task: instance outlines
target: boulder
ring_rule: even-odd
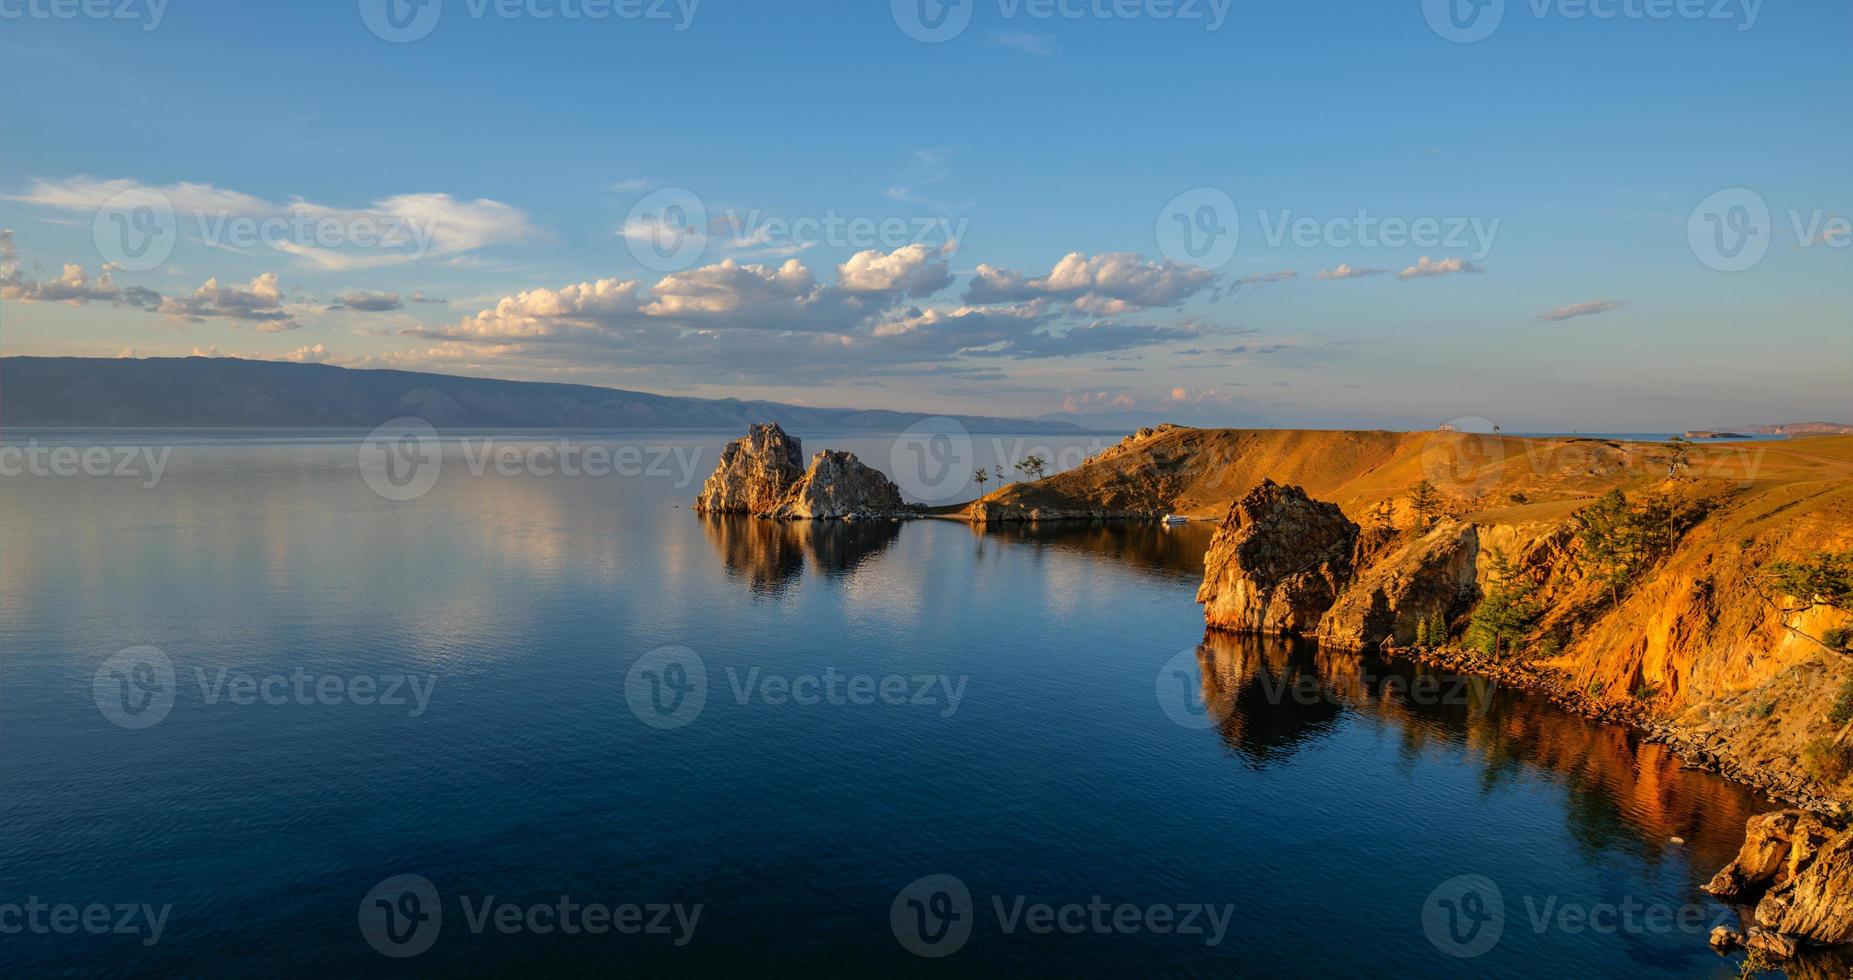
[[[1310,635],[1352,576],[1352,560],[1361,530],[1334,504],[1312,500],[1300,487],[1284,487],[1267,480],[1232,505],[1205,555],[1205,579],[1197,595],[1210,629],[1238,632]]]
[[[1475,526],[1450,520],[1425,533],[1388,544],[1370,558],[1356,560],[1360,571],[1320,622],[1318,637],[1321,643],[1344,648],[1376,647],[1387,643],[1407,647],[1415,641],[1418,622],[1448,620],[1453,612],[1470,600],[1474,591],[1479,541]]]
[[[698,513],[739,513],[766,514],[778,507],[805,474],[800,440],[787,434],[775,422],[753,425],[746,437],[729,443],[724,450],[716,470],[707,480],[695,504]]]
[[[769,516],[783,520],[896,518],[906,515],[906,506],[896,485],[880,472],[860,462],[851,452],[825,451],[814,456],[808,469]]]
[[[1792,956],[1798,945],[1835,945],[1853,943],[1853,830],[1834,829],[1815,816],[1797,809],[1754,816],[1748,823],[1746,841],[1736,859],[1713,878],[1704,889],[1723,898],[1741,901],[1761,894],[1755,908],[1756,928],[1752,928],[1746,945],[1780,957]]]

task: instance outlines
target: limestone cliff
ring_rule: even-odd
[[[1428,532],[1394,536],[1374,553],[1361,554],[1355,563],[1357,573],[1319,624],[1318,637],[1321,643],[1348,648],[1413,645],[1425,624],[1449,623],[1467,609],[1475,598],[1480,537],[1474,524],[1446,520]]]
[[[717,514],[734,513],[765,514],[776,508],[805,473],[800,440],[789,435],[776,423],[753,424],[746,437],[729,443],[723,451],[718,467],[705,483],[695,503],[696,512]]]
[[[862,463],[851,452],[823,451],[813,458],[808,469],[769,516],[783,520],[839,519],[850,520],[901,517],[906,509],[897,486],[884,475]]]
[[[1336,505],[1313,501],[1299,487],[1284,487],[1267,480],[1232,505],[1205,558],[1206,575],[1197,596],[1211,628],[1235,632],[1311,635],[1350,578],[1359,529]]]
[[[1834,945],[1853,942],[1853,830],[1839,830],[1800,810],[1790,810],[1760,815],[1749,819],[1744,846],[1737,858],[1706,885],[1706,890],[1722,898],[1740,903],[1755,900],[1755,925],[1747,939],[1728,935],[1714,938],[1720,944],[1740,941],[1783,958],[1808,945]]]

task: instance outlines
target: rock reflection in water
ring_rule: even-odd
[[[1286,758],[1294,749],[1337,729],[1343,713],[1393,727],[1410,759],[1432,751],[1453,755],[1464,749],[1480,764],[1486,788],[1543,774],[1570,788],[1568,819],[1573,836],[1591,857],[1619,840],[1636,840],[1649,859],[1677,847],[1698,867],[1721,867],[1737,853],[1748,817],[1776,805],[1716,776],[1687,769],[1677,755],[1623,727],[1593,723],[1546,701],[1478,677],[1450,674],[1399,659],[1320,648],[1313,642],[1209,632],[1197,650],[1207,708],[1221,719],[1220,732],[1231,748],[1256,767]]]
[[[900,533],[901,524],[888,521],[774,521],[746,515],[712,515],[700,518],[729,575],[745,580],[752,592],[779,595],[801,577],[808,557],[809,564],[826,577],[847,576],[887,548]]]

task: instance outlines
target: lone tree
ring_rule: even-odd
[[[1496,660],[1511,649],[1512,642],[1530,631],[1541,612],[1531,585],[1517,575],[1510,562],[1502,553],[1495,551],[1491,555],[1492,571],[1487,592],[1473,613],[1466,639],[1489,657]]]
[[[1578,563],[1609,587],[1613,604],[1619,604],[1620,589],[1630,582],[1646,555],[1647,543],[1642,521],[1630,505],[1624,493],[1618,489],[1609,491],[1591,505],[1576,514],[1579,530],[1580,551]]]
[[[1439,521],[1441,512],[1441,501],[1440,496],[1432,482],[1425,479],[1413,486],[1409,496],[1411,508],[1418,517],[1420,526],[1424,528],[1432,527]]]
[[[1032,480],[1038,480],[1042,479],[1046,470],[1047,462],[1045,458],[1039,455],[1032,455],[1014,464],[1014,468],[1021,472],[1028,478]]]
[[[972,478],[979,485],[981,497],[984,495],[984,488],[991,478],[990,469],[982,467],[974,471]]]
[[[1677,478],[1680,473],[1690,466],[1690,446],[1683,437],[1673,436],[1668,443],[1669,458],[1667,475],[1669,479]]]

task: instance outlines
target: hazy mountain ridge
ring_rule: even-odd
[[[392,370],[359,370],[324,365],[223,358],[0,357],[0,423],[15,426],[186,427],[370,427],[400,416],[418,416],[435,425],[510,428],[607,428],[742,429],[754,422],[774,421],[789,427],[900,430],[934,413],[803,407],[772,402],[678,397],[576,384],[498,380]],[[971,432],[1076,432],[1072,423],[956,415]]]

